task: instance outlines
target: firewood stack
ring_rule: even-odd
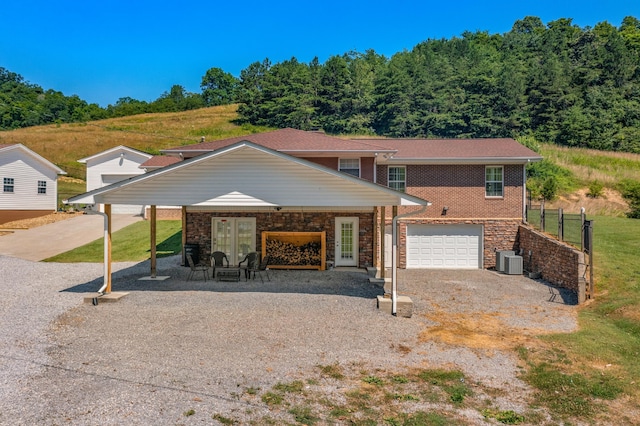
[[[266,251],[270,258],[269,263],[273,265],[287,265],[294,266],[317,265],[321,265],[321,244],[317,242],[311,242],[301,245],[296,245],[292,243],[273,239],[266,239]]]

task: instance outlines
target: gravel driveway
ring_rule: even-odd
[[[0,256],[1,320],[0,341],[0,424],[80,424],[84,425],[137,424],[211,424],[214,412],[247,420],[275,414],[257,398],[239,398],[245,389],[270,389],[275,383],[303,379],[320,365],[338,364],[352,368],[391,369],[431,366],[453,366],[489,386],[525,388],[516,377],[517,361],[504,347],[505,343],[543,332],[570,332],[577,328],[573,295],[520,276],[507,276],[488,271],[399,271],[399,293],[411,296],[415,304],[413,318],[392,317],[376,309],[375,298],[383,289],[370,283],[361,271],[271,271],[272,281],[262,284],[260,280],[236,283],[184,281],[188,270],[178,266],[178,257],[159,259],[159,272],[173,277],[163,282],[136,281],[148,272],[148,264],[115,263],[113,291],[131,292],[117,303],[82,304],[83,295],[100,287],[102,264],[42,264]],[[460,342],[461,327],[474,333],[475,338]],[[194,409],[195,415],[184,417],[188,409]],[[502,336],[491,333],[492,328],[499,329]]]

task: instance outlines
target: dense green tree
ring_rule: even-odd
[[[224,105],[236,102],[239,82],[237,78],[221,69],[215,67],[209,69],[202,78],[201,84],[202,96],[206,105],[209,106]]]

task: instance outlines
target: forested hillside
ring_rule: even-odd
[[[640,152],[640,20],[626,17],[619,28],[603,21],[592,28],[579,28],[569,19],[562,19],[544,24],[538,17],[527,17],[514,24],[511,31],[502,35],[483,32],[468,32],[448,40],[428,40],[389,59],[370,51],[331,57],[322,65],[316,59],[308,64],[298,62],[295,58],[281,63],[255,62],[240,75],[239,112],[244,119],[254,124],[307,129],[318,127],[332,133],[369,133],[401,137],[494,137],[532,134],[537,139],[562,145],[635,152]]]
[[[151,103],[126,97],[105,108],[24,81],[21,76],[0,67],[0,130],[51,123],[78,122],[144,113],[182,111],[209,106],[239,103],[240,120],[251,124],[273,127],[292,127],[306,130],[319,128],[334,134],[371,134],[400,137],[477,137],[532,136],[539,141],[579,147],[640,153],[640,20],[627,16],[618,28],[607,22],[584,28],[574,25],[571,19],[561,19],[544,24],[538,17],[527,17],[514,23],[512,30],[504,34],[490,34],[486,32],[466,32],[450,39],[426,40],[409,51],[404,51],[387,58],[371,50],[332,56],[321,64],[317,58],[308,63],[299,62],[296,58],[274,64],[267,59],[252,63],[236,77],[219,68],[210,68],[201,79],[201,93],[189,93],[177,84]]]

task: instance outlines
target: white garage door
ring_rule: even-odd
[[[143,213],[143,205],[112,205],[112,214],[124,214],[139,215]],[[103,187],[135,176],[137,175],[102,175]],[[103,208],[100,209],[103,211]]]
[[[481,225],[407,225],[407,268],[418,269],[436,268],[451,269],[477,269],[481,268],[482,241],[483,229]]]

